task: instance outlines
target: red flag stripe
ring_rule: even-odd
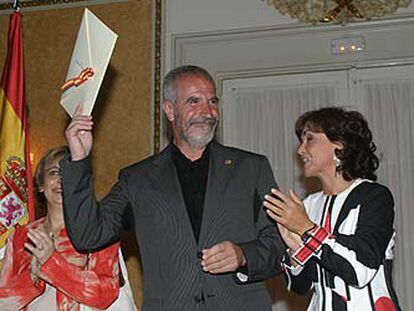
[[[6,97],[10,102],[16,113],[22,121],[24,128],[26,128],[25,108],[24,79],[24,70],[23,47],[21,28],[21,15],[18,11],[11,15],[8,36],[7,54],[0,85],[2,87]]]

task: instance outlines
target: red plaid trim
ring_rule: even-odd
[[[310,236],[306,242],[293,254],[292,258],[301,265],[303,266],[309,259],[311,257],[319,251],[323,243],[329,236],[329,232],[325,228],[321,227],[317,227],[317,229],[310,233]]]

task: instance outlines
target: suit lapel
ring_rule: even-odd
[[[199,240],[199,244],[202,245],[210,240],[211,236],[215,233],[208,229],[216,217],[220,217],[220,210],[224,207],[223,200],[224,194],[228,183],[231,179],[235,171],[235,167],[237,166],[237,158],[225,148],[214,140],[211,146],[211,152],[209,166],[209,171],[206,191],[203,209],[203,213],[202,222]]]
[[[175,166],[171,158],[171,145],[169,145],[159,156],[154,162],[156,169],[156,183],[154,186],[161,194],[171,212],[175,214],[177,219],[181,224],[185,232],[185,236],[191,237],[190,239],[195,246],[194,236],[191,224],[188,215],[181,189]]]

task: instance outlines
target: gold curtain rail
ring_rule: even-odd
[[[65,4],[83,2],[87,2],[87,0],[33,0],[31,1],[20,1],[19,3],[19,7],[22,8],[34,7],[50,5]],[[6,3],[0,4],[0,10],[8,10],[13,9],[13,1],[9,2],[11,3]]]

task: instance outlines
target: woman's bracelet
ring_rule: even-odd
[[[309,239],[310,235],[309,233],[314,230],[317,226],[317,224],[313,223],[313,226],[305,231],[301,236],[301,239],[303,243],[307,243],[305,242]]]

